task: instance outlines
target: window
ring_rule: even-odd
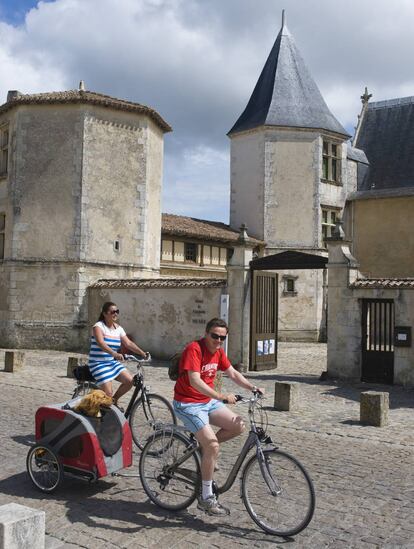
[[[333,232],[335,228],[336,221],[338,217],[339,210],[335,209],[326,208],[322,208],[322,239],[325,244],[325,240],[333,235]]]
[[[173,259],[173,241],[169,240],[164,240],[163,238],[161,245],[161,259],[164,261],[172,261]]]
[[[340,184],[340,174],[341,160],[340,153],[341,149],[340,145],[324,140],[323,142],[322,165],[322,179],[333,183]]]
[[[5,214],[0,214],[0,260],[4,259],[4,255],[5,237]]]
[[[7,175],[8,161],[8,151],[9,135],[8,126],[2,126],[0,129],[0,176],[4,176]]]
[[[184,243],[184,249],[185,261],[188,262],[197,262],[197,244],[193,243]]]
[[[222,268],[226,266],[228,258],[228,249],[223,247],[213,246],[213,245],[162,239],[161,244],[161,261],[180,263],[193,263],[205,267],[210,266]]]
[[[295,290],[295,281],[292,279],[286,279],[285,284],[285,291],[290,292],[296,291]]]
[[[283,295],[286,296],[296,296],[297,294],[296,284],[297,276],[289,275],[284,275],[283,278]]]

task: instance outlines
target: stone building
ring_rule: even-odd
[[[231,190],[230,227],[236,230],[245,222],[250,235],[266,243],[265,256],[291,251],[327,256],[326,240],[331,234],[348,194],[356,189],[358,166],[361,161],[361,154],[348,145],[348,133],[329,110],[298,49],[284,21],[245,110],[228,133],[231,141]],[[326,335],[325,296],[326,271],[310,270],[279,271],[278,313],[279,319],[278,339],[316,340],[324,339]]]
[[[6,103],[0,106],[0,319],[1,345],[15,347],[50,347],[60,349],[79,349],[85,341],[87,318],[86,294],[88,286],[100,278],[150,278],[159,275],[160,264],[161,196],[163,158],[163,135],[172,129],[156,111],[148,107],[85,90],[82,81],[79,90],[62,92],[24,95],[16,91],[9,92]]]
[[[233,230],[229,225],[219,222],[204,220],[164,213],[162,217],[161,240],[161,275],[177,277],[195,277],[227,279],[227,265],[234,252],[234,248],[239,245],[240,230]],[[264,246],[264,242],[254,238],[249,238],[255,252],[258,256]]]
[[[414,352],[412,344],[412,328],[414,324],[414,239],[409,221],[414,215],[414,159],[411,153],[414,143],[414,97],[368,103],[369,96],[365,94],[363,107],[355,139],[356,146],[364,149],[369,163],[361,173],[358,190],[349,196],[344,211],[344,231],[338,230],[334,239],[329,242],[329,280],[328,303],[329,307],[328,356],[328,372],[331,376],[378,383],[393,383],[414,386]]]

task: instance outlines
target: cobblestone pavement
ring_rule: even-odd
[[[301,408],[294,412],[278,412],[268,409],[270,435],[280,446],[300,459],[310,472],[316,488],[317,506],[314,518],[308,528],[293,540],[285,540],[267,535],[256,527],[248,515],[239,496],[239,481],[221,499],[232,511],[230,517],[212,518],[199,513],[194,503],[187,512],[176,514],[161,511],[148,501],[137,478],[105,478],[92,485],[68,479],[56,493],[46,497],[36,491],[27,477],[25,461],[28,448],[33,441],[35,410],[43,404],[64,401],[71,393],[74,381],[66,378],[67,353],[27,351],[24,370],[12,374],[1,371],[4,353],[0,350],[0,379],[2,390],[0,397],[0,504],[15,502],[46,511],[47,548],[98,547],[102,548],[155,547],[161,548],[190,547],[226,547],[236,545],[241,547],[342,548],[414,548],[414,445],[413,422],[414,391],[396,387],[337,384],[332,381],[320,382],[319,375],[326,367],[326,346],[319,344],[280,344],[279,369],[256,375],[248,374],[255,383],[266,388],[269,409],[273,402],[274,380],[289,380],[300,382]],[[390,422],[386,428],[363,427],[359,423],[359,395],[362,390],[379,388],[390,392]],[[147,380],[154,391],[170,397],[173,385],[162,362],[146,368]],[[225,477],[242,442],[241,438],[222,446],[218,480]],[[136,453],[134,471],[139,461]]]

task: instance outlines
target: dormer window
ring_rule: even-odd
[[[335,143],[325,140],[323,140],[322,165],[322,179],[326,182],[337,184],[340,184],[341,160],[341,148],[339,144]]]

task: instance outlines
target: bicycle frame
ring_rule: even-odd
[[[226,492],[231,489],[236,479],[249,451],[256,446],[256,454],[258,458],[261,470],[264,478],[272,494],[277,495],[280,490],[277,485],[266,465],[258,430],[254,421],[252,408],[250,406],[249,411],[249,417],[251,429],[237,458],[227,478],[222,486],[215,485],[214,491],[219,495]],[[192,436],[184,435],[188,440],[192,447],[183,453],[183,455],[169,468],[172,473],[177,472],[182,464],[195,452],[200,452],[200,448],[193,434]],[[273,444],[271,439],[268,435],[265,440],[266,444]],[[170,433],[173,434],[177,427],[171,429]]]
[[[144,384],[142,372],[139,372],[133,376],[133,383],[135,387],[130,399],[129,403],[125,412],[125,417],[127,418],[129,417],[134,404],[141,390],[142,392],[143,400],[146,404],[146,388]]]
[[[260,447],[260,443],[257,432],[251,430],[240,452],[238,457],[231,470],[226,480],[222,486],[216,486],[217,494],[222,494],[229,490],[233,485],[248,453],[256,445],[256,453],[258,452]]]

